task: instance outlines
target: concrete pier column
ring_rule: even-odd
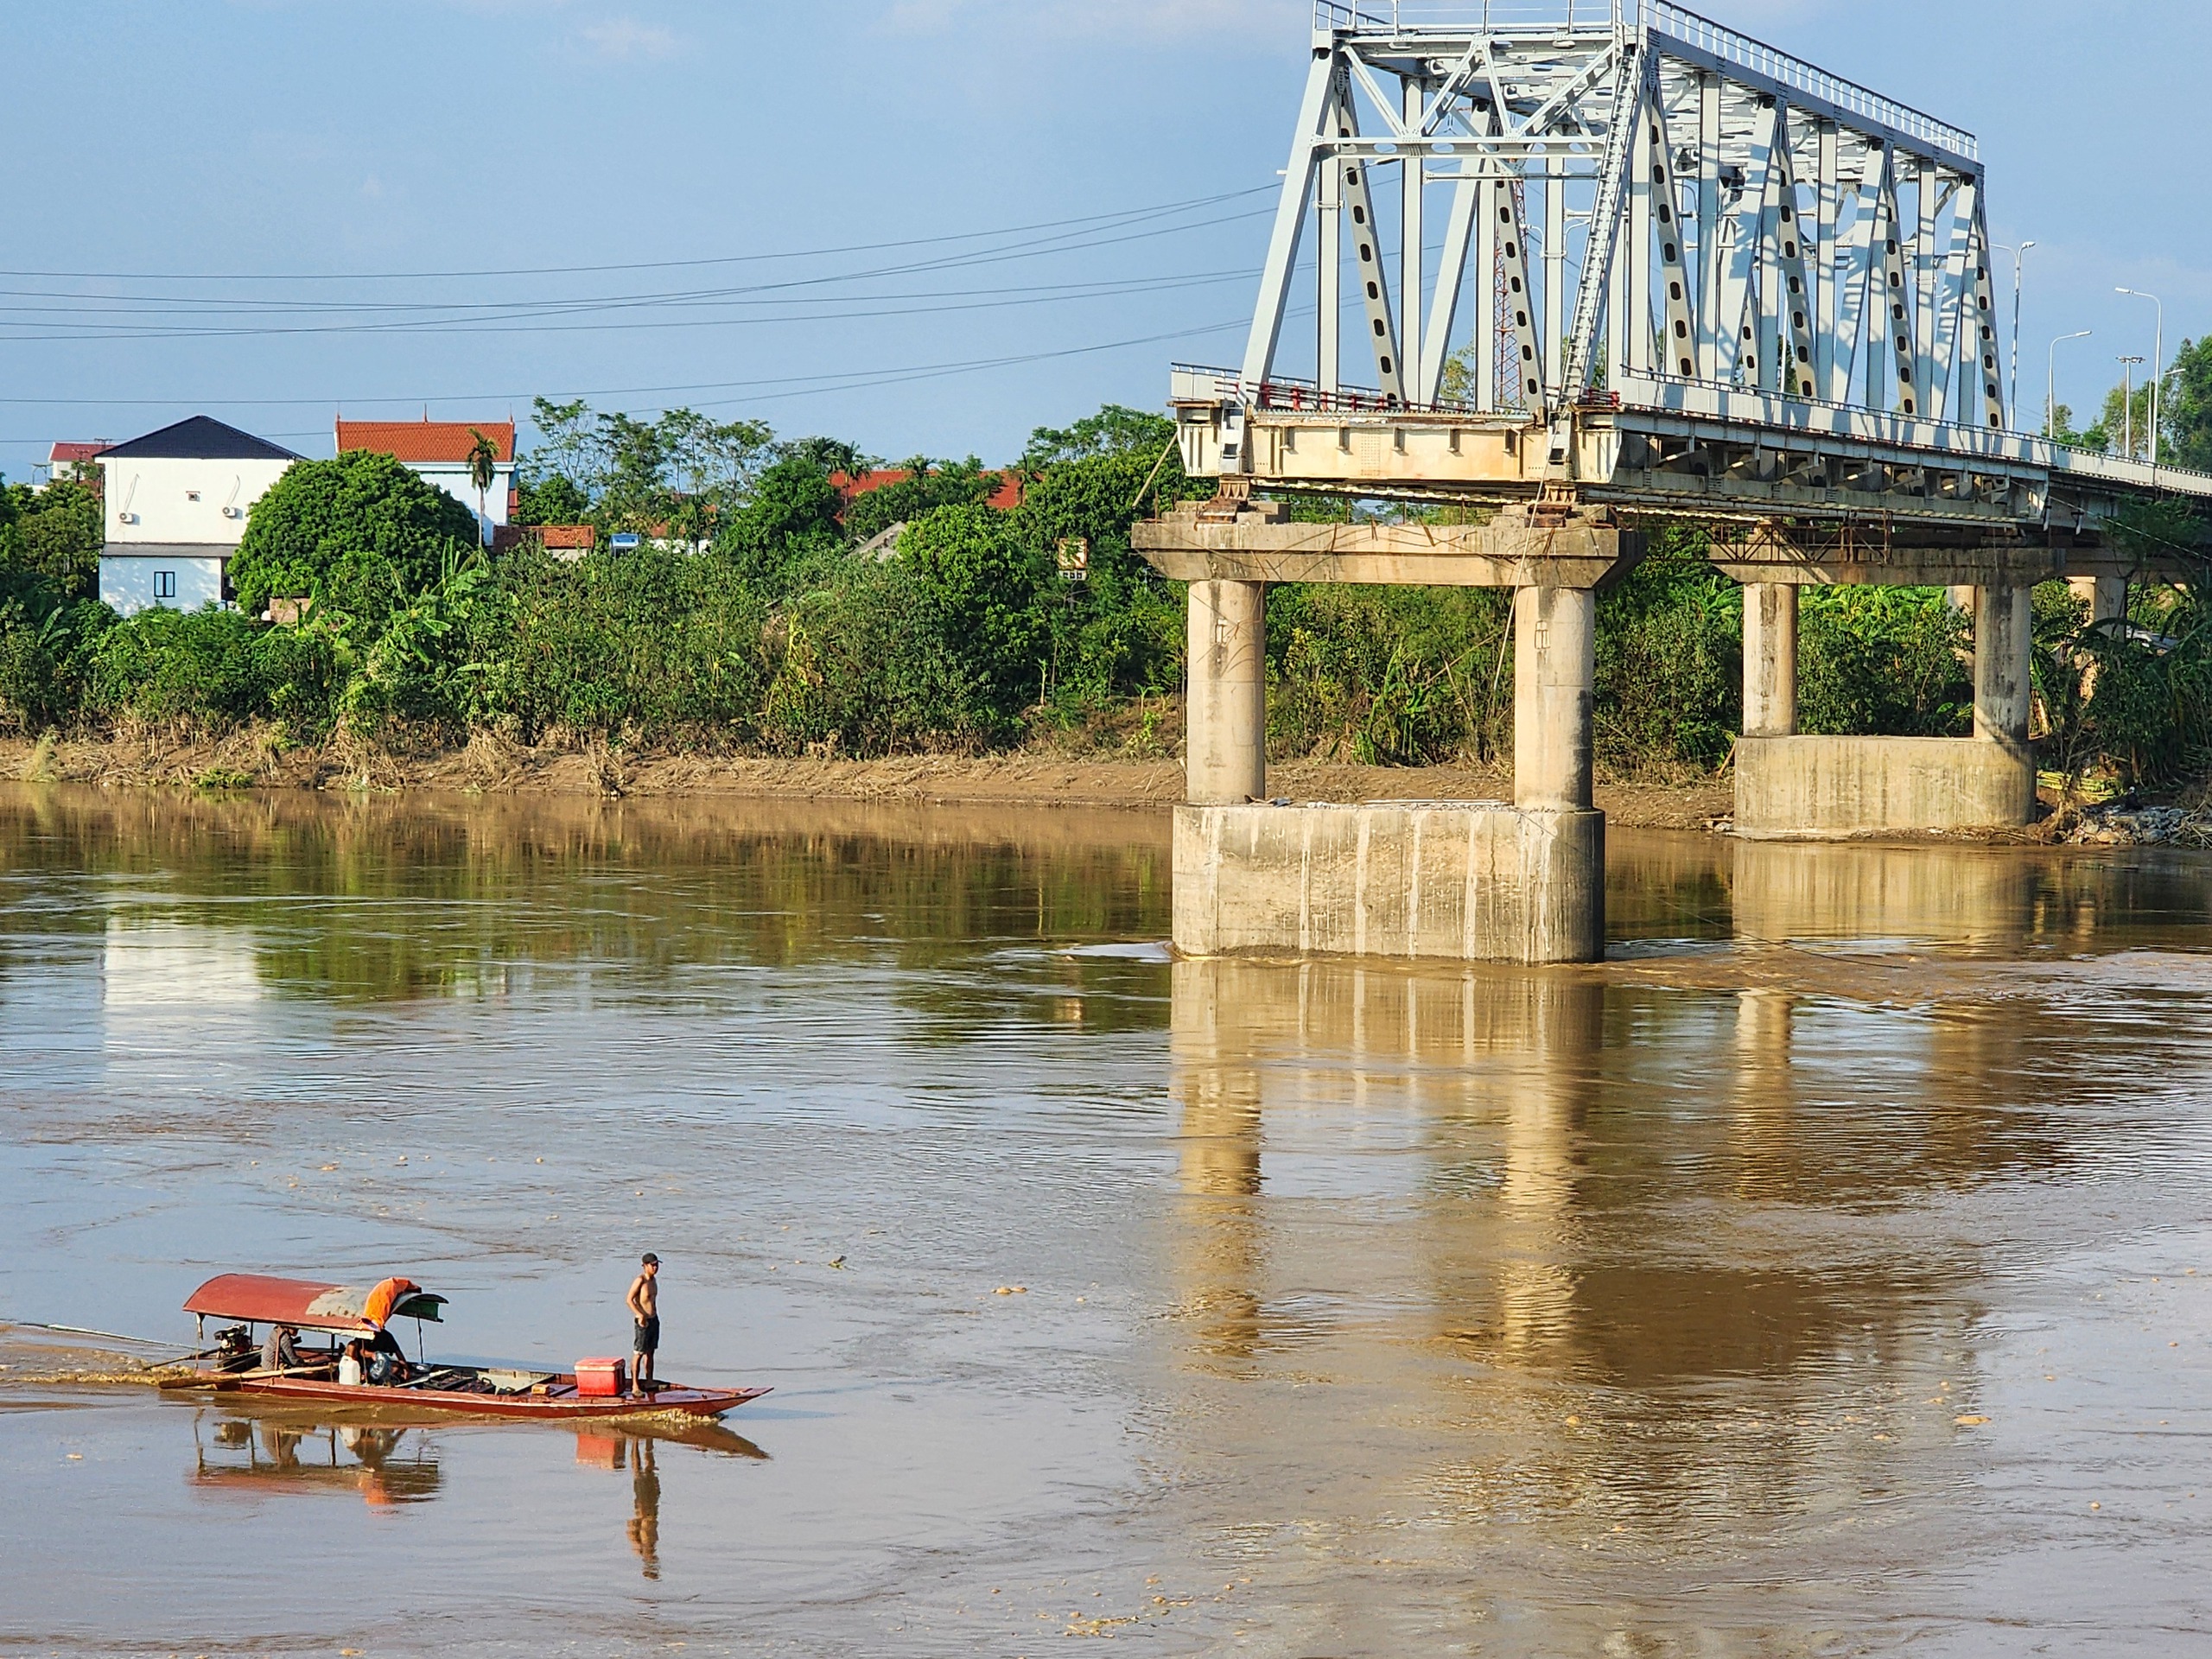
[[[1237,804],[1266,798],[1266,590],[1263,582],[1201,579],[1188,583],[1185,798],[1192,804]]]
[[[1522,809],[1586,811],[1592,805],[1592,710],[1594,697],[1595,592],[1586,588],[1523,587],[1516,594],[1515,804]]]
[[[1753,583],[1744,587],[1744,665],[1743,736],[1754,738],[1795,735],[1797,723],[1797,651],[1798,590],[1795,584]]]
[[[2119,618],[2125,613],[2127,586],[2125,577],[2107,576],[2078,576],[2069,578],[2069,586],[2075,598],[2088,608],[2088,620],[2093,623]]]
[[[2028,743],[2032,695],[2031,669],[2031,589],[2024,585],[1977,588],[1974,621],[1974,734],[1977,739],[1996,741],[2026,762],[2030,756]]]

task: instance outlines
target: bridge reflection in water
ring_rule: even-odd
[[[1821,1537],[1825,1571],[1881,1570],[1931,1517],[1973,1465],[1961,1436],[1985,1415],[2006,1236],[2061,1249],[2094,1239],[2102,1224],[2053,1217],[2050,1190],[2134,1167],[2130,1104],[2110,1065],[2129,1039],[2092,988],[2112,974],[2158,981],[2190,958],[2125,950],[2152,939],[2111,919],[2202,911],[2203,881],[2184,869],[1962,849],[1769,846],[1683,837],[1622,838],[1613,872],[1630,938],[1602,965],[1539,969],[1184,959],[1173,967],[1172,1078],[1179,1118],[1179,1214],[1166,1236],[1182,1338],[1173,1347],[1194,1465],[1235,1464],[1245,1494],[1279,1480],[1278,1510],[1213,1516],[1223,1527],[1300,1529],[1316,1554],[1313,1595],[1334,1600],[1319,1560],[1390,1528],[1400,1565],[1483,1573],[1508,1600],[1516,1565],[1542,1574],[1572,1548],[1596,1599],[1674,1595],[1700,1546],[1761,1548],[1897,1499],[1885,1541]],[[1370,1604],[1330,1608],[1387,1643],[1389,1616]]]

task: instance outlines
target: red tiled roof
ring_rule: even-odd
[[[545,525],[535,527],[535,533],[548,550],[579,548],[589,550],[595,543],[595,527],[588,524],[576,525]]]
[[[512,422],[387,422],[349,421],[340,418],[335,423],[337,450],[371,450],[391,454],[404,463],[466,462],[479,431],[492,442],[498,461],[509,463],[514,459],[516,427]]]
[[[849,475],[842,472],[833,472],[829,480],[848,505],[858,496],[908,480],[912,475],[910,468],[874,469],[857,475]],[[1021,481],[1019,474],[1010,470],[999,474],[999,486],[987,499],[989,505],[1000,511],[1007,511],[1020,505],[1023,497]]]
[[[93,441],[56,441],[52,444],[49,462],[79,462],[94,458],[112,446],[110,440]]]

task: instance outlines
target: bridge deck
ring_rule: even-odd
[[[1248,397],[1232,372],[1178,367],[1173,382],[1184,464],[1192,476],[1241,475],[1260,488],[1508,504],[1546,497],[1560,505],[1739,523],[1803,521],[1835,525],[1876,521],[1919,539],[2047,541],[2052,534],[2091,537],[2131,504],[2164,498],[2212,503],[2212,475],[2076,450],[2037,436],[1710,384],[1626,376],[1550,426],[1516,411],[1489,412],[1446,405],[1389,406],[1377,394],[1324,394],[1306,385],[1269,383]]]

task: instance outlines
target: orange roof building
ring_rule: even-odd
[[[840,471],[831,473],[830,481],[848,507],[859,496],[909,480],[913,475],[909,468],[883,468],[850,475]],[[1020,475],[1011,468],[998,474],[997,486],[987,499],[989,505],[1001,511],[1009,511],[1020,504],[1023,496]]]
[[[483,493],[479,534],[488,543],[498,528],[508,524],[517,505],[514,476],[516,429],[513,421],[432,422],[426,416],[419,421],[351,421],[340,417],[334,423],[338,452],[362,450],[387,454],[474,512],[479,510],[479,495],[469,476],[468,459],[480,435],[491,442],[494,455],[493,486]]]

